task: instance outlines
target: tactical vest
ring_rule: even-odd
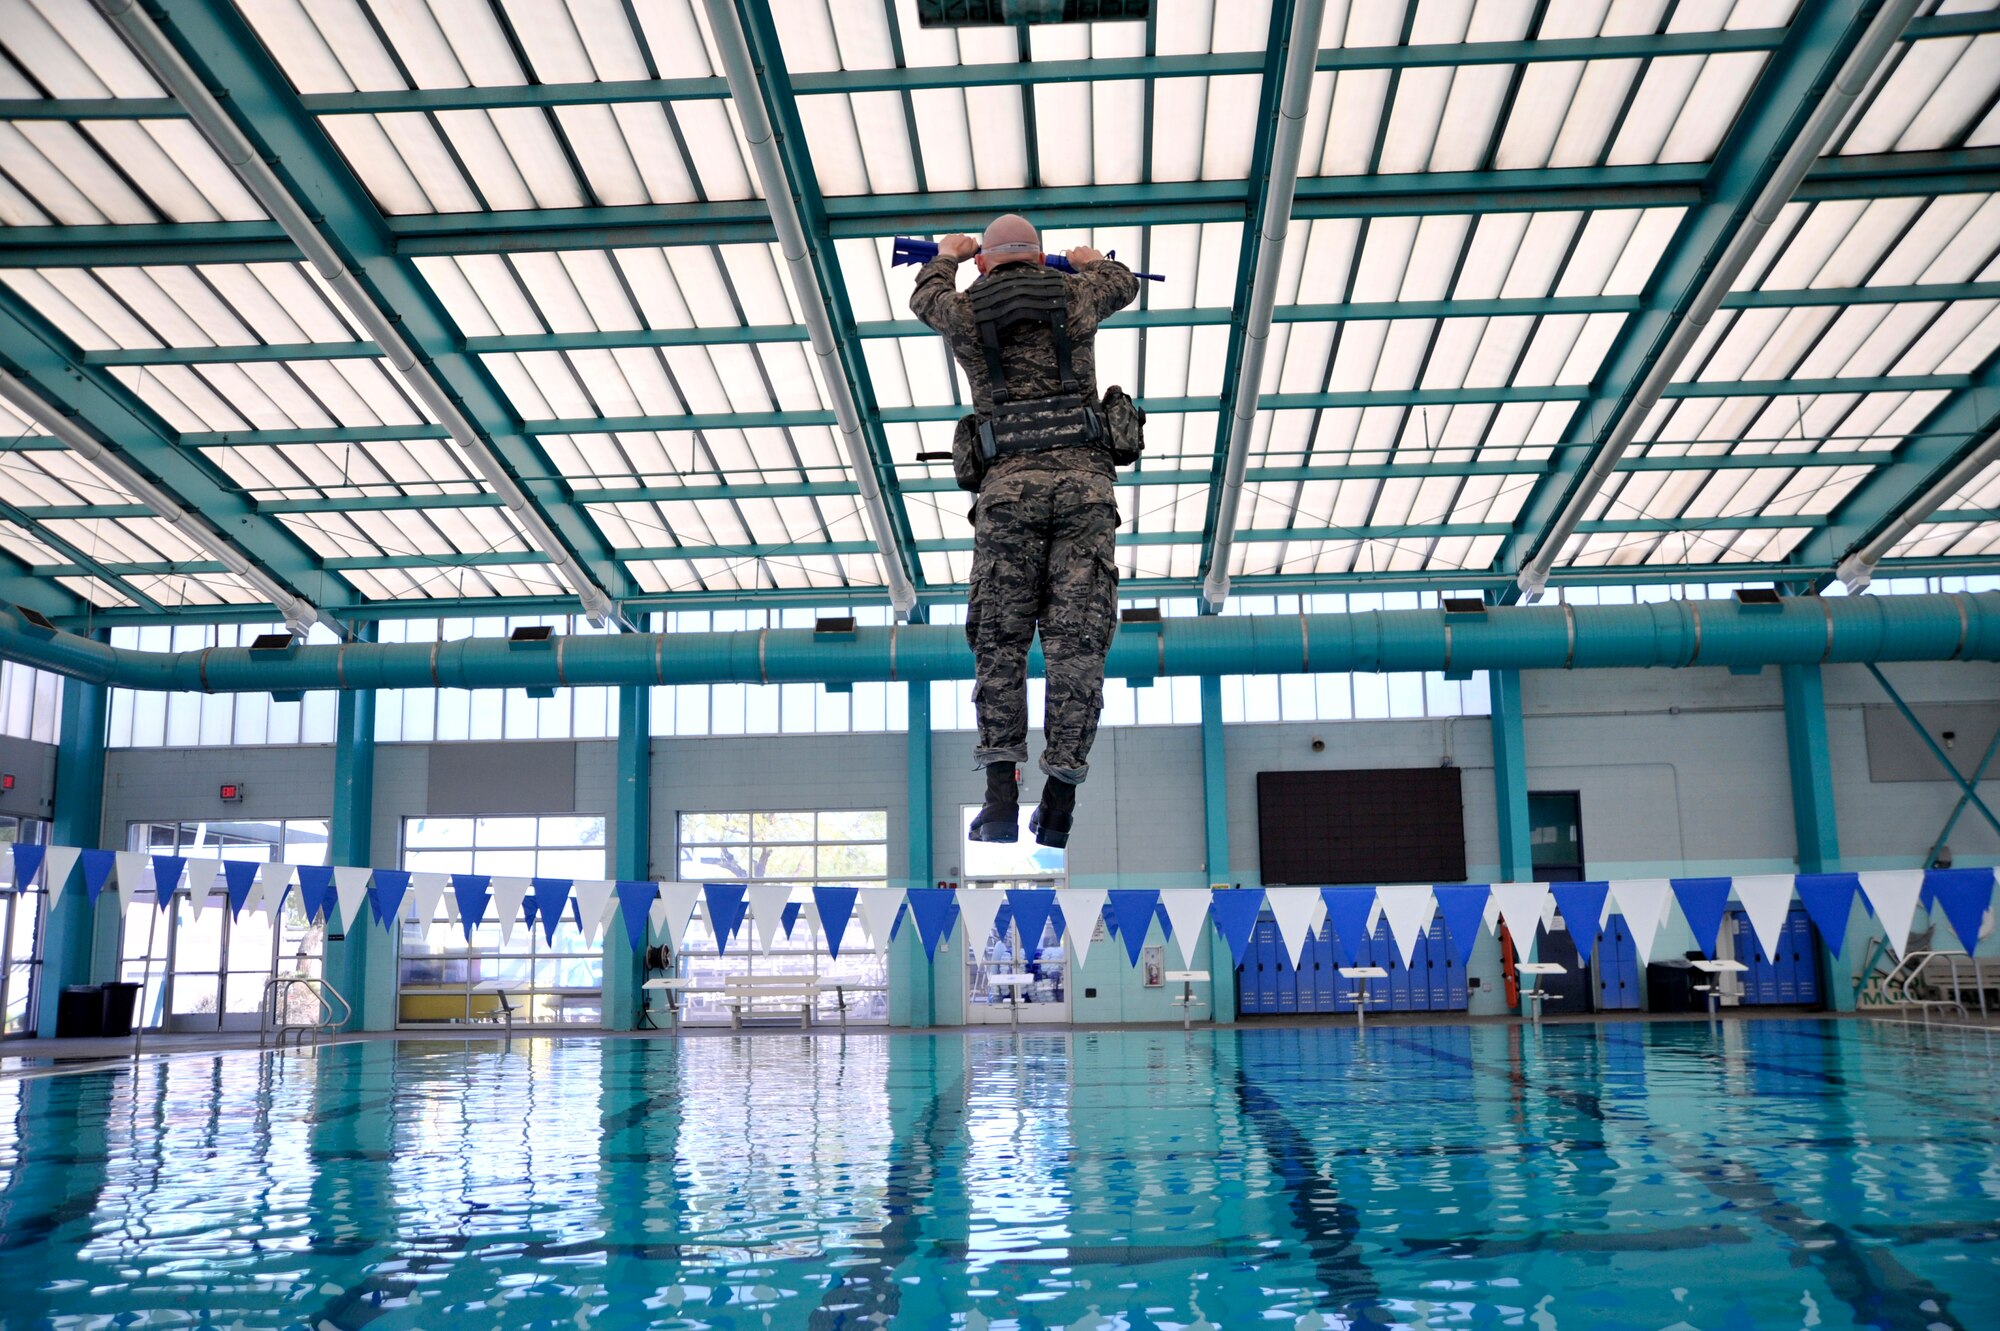
[[[1103,446],[1105,426],[1072,368],[1072,346],[1067,327],[1068,288],[1064,278],[1046,266],[1017,263],[999,267],[968,290],[987,367],[993,409],[990,417],[978,423],[980,450],[985,460],[1076,445]],[[1003,343],[1026,325],[1047,326],[1053,339],[1060,390],[1053,395],[1016,398],[1008,383],[1001,354]]]

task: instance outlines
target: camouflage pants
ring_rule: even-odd
[[[1117,583],[1114,543],[1118,519],[1111,477],[1092,471],[1034,470],[988,480],[976,506],[974,555],[966,632],[976,659],[974,698],[980,731],[974,763],[1026,762],[1028,653],[1038,626],[1041,633],[1046,681],[1044,773],[1072,784],[1083,782],[1102,707],[1104,663],[1116,619]]]

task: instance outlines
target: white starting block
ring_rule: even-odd
[[[1516,975],[1529,981],[1521,991],[1521,1001],[1530,1007],[1532,1021],[1538,1025],[1542,1016],[1542,1005],[1551,995],[1535,986],[1534,981],[1536,977],[1563,975],[1568,973],[1567,968],[1556,962],[1523,962],[1516,965]]]
[[[1007,987],[1010,991],[1009,1007],[1011,1024],[1018,1029],[1018,1014],[1021,1001],[1021,990],[1036,983],[1038,978],[1030,972],[990,974],[987,978],[988,984]]]
[[[641,1027],[657,1028],[653,1020],[654,1009],[650,1006],[650,992],[665,992],[667,999],[667,1010],[670,1022],[670,1029],[677,1029],[680,1012],[679,997],[681,993],[693,987],[697,981],[687,977],[648,978],[642,985]]]
[[[1206,1005],[1206,1001],[1193,994],[1193,984],[1210,982],[1212,976],[1206,971],[1183,970],[1165,972],[1163,979],[1169,983],[1182,983],[1184,993],[1172,1000],[1172,1005],[1182,1009],[1184,1029],[1191,1029],[1192,1011],[1197,1006]]]
[[[1734,960],[1695,960],[1690,963],[1693,968],[1709,977],[1709,983],[1695,986],[1695,991],[1706,995],[1708,1011],[1711,1020],[1719,1018],[1719,1002],[1721,991],[1720,977],[1725,974],[1740,973],[1748,970],[1747,964]]]
[[[1385,968],[1373,966],[1339,967],[1338,974],[1345,980],[1356,982],[1354,988],[1345,996],[1356,1005],[1357,1029],[1365,1027],[1365,1011],[1370,993],[1364,981],[1388,978],[1388,972]]]

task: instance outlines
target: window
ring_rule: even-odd
[[[46,895],[40,883],[0,890],[0,945],[5,945],[0,967],[0,1036],[30,1033],[36,1020],[35,1003],[40,961],[40,936],[43,929]],[[0,845],[47,843],[48,823],[39,820],[0,815]]]
[[[324,948],[324,924],[306,920],[297,890],[287,892],[280,912],[250,911],[231,919],[223,877],[217,875],[204,889],[203,909],[195,911],[189,883],[178,889],[171,912],[161,912],[150,884],[135,897],[123,930],[123,979],[143,985],[139,1008],[145,1028],[197,1032],[256,1029],[267,982],[276,974],[319,976]],[[329,825],[322,819],[175,823],[143,822],[130,825],[127,844],[134,851],[255,863],[325,864]],[[317,1004],[300,989],[289,997],[300,1019],[308,1019]]]
[[[550,698],[534,698],[523,689],[469,691],[456,689],[381,690],[378,694],[375,737],[382,742],[526,739],[587,739],[615,737],[617,729],[616,691],[608,686],[557,689]],[[516,627],[551,626],[560,635],[586,637],[613,631],[592,626],[586,617],[553,615],[501,618],[384,620],[379,626],[380,642],[419,643],[508,636]]]
[[[14,663],[0,663],[0,734],[50,744],[58,743],[60,726],[61,676]]]
[[[719,950],[703,908],[690,923],[682,944],[682,973],[706,987],[718,987],[726,977],[749,975],[780,975],[839,981],[850,986],[848,1020],[886,1021],[886,951],[875,947],[855,917],[843,935],[838,959],[829,954],[813,905],[813,885],[885,886],[887,881],[887,816],[884,810],[822,810],[680,814],[678,876],[682,881],[790,885],[797,912],[789,937],[781,933],[768,955],[756,945],[755,924],[748,924],[726,951]],[[715,994],[691,993],[683,1012],[689,1021],[723,1021],[729,1017]]]
[[[551,941],[543,926],[516,921],[504,932],[491,909],[468,940],[453,911],[438,922],[420,924],[405,918],[400,930],[399,1021],[406,1026],[500,1020],[511,1006],[516,1020],[534,1024],[602,1024],[602,951],[583,936],[573,900]],[[600,815],[408,819],[404,821],[403,868],[418,872],[467,873],[495,876],[603,879],[606,860],[606,819]]]
[[[172,747],[320,744],[333,742],[338,706],[335,692],[311,691],[299,702],[278,702],[268,693],[206,694],[188,692],[172,693],[115,689],[110,692],[107,728],[107,747]],[[112,646],[154,652],[194,651],[209,647],[246,647],[260,634],[284,632],[283,624],[188,625],[114,628],[110,633]],[[317,646],[338,641],[324,625],[315,625],[307,641]]]
[[[842,733],[901,731],[907,729],[907,685],[885,682],[857,683],[848,691],[831,691],[818,684],[714,684],[655,686],[652,691],[652,735],[659,736]],[[662,616],[667,633],[741,632],[767,629],[811,629],[819,615],[852,615],[862,627],[885,627],[893,621],[886,606],[842,608],[802,608],[672,612]]]

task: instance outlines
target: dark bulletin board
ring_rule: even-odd
[[[1266,885],[1308,885],[1462,881],[1467,872],[1460,768],[1431,768],[1258,773],[1261,874]]]

